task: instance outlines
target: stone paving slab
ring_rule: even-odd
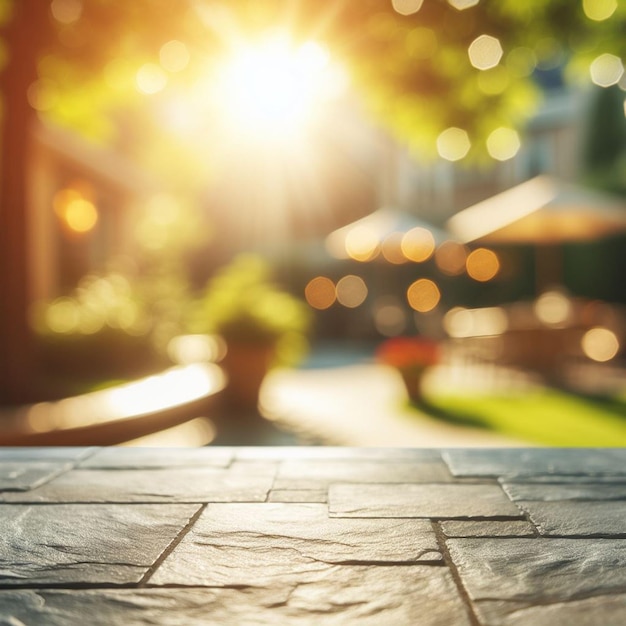
[[[105,470],[77,469],[66,473],[40,487],[27,492],[13,493],[0,493],[0,500],[15,502],[129,502],[196,502],[223,501],[264,502],[272,485],[274,468],[270,468],[263,472],[257,466],[250,468],[250,473],[243,472],[239,469],[197,468],[181,468],[175,466],[171,468],[132,470],[125,469]]]
[[[68,463],[39,462],[33,461],[19,463],[16,461],[10,462],[0,461],[0,491],[27,491],[40,485],[56,476],[62,472],[70,469],[72,465]]]
[[[422,626],[472,626],[467,611],[458,593],[449,571],[444,567],[415,566],[406,567],[381,566],[374,568],[363,566],[332,566],[308,578],[306,582],[294,581],[263,588],[258,587],[244,588],[121,589],[63,591],[59,590],[0,591],[0,617],[9,616],[24,623],[63,626],[70,624],[84,624],[86,615],[90,626],[130,625],[195,626],[238,624],[256,626],[283,624],[307,626],[356,624],[368,626],[415,624]]]
[[[519,505],[523,510],[527,511],[531,520],[537,527],[541,535],[568,536],[621,536],[626,537],[626,501],[616,501],[574,502],[570,501],[548,502],[528,502],[520,501]]]
[[[195,505],[160,506],[139,504],[130,506],[112,505],[81,505],[64,504],[47,506],[0,505],[0,585],[57,583],[137,583],[161,554],[188,523],[199,507]]]
[[[149,581],[154,585],[189,584],[213,586],[240,585],[256,586],[268,584],[284,578],[291,581],[295,575],[306,580],[309,573],[323,571],[333,564],[395,563],[442,562],[442,556],[431,524],[426,520],[370,520],[329,518],[327,506],[323,504],[267,503],[263,504],[210,504],[190,531]]]
[[[340,517],[398,517],[443,518],[514,517],[521,517],[521,510],[508,499],[499,485],[449,484],[391,484],[387,485],[375,484],[332,484],[329,488],[329,511],[331,516]]]
[[[0,626],[161,625],[247,624],[486,626],[618,626],[626,623],[626,453],[620,449],[485,449],[231,448],[216,447],[194,450],[109,448],[0,450],[0,532]]]

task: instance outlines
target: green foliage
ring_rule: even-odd
[[[291,362],[300,356],[306,348],[306,339],[311,323],[310,311],[305,303],[279,287],[272,280],[270,268],[261,258],[251,255],[241,255],[224,267],[207,283],[204,292],[191,308],[188,326],[191,332],[220,334],[227,342],[258,343],[271,343],[277,345],[278,357],[281,362]]]

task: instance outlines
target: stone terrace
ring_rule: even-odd
[[[193,449],[119,448],[0,448],[0,624],[19,625],[201,624],[528,625],[625,625],[626,619],[626,449],[523,449],[243,448],[210,447]]]

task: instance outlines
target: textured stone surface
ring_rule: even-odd
[[[186,468],[175,467],[168,469],[120,470],[79,469],[68,472],[37,489],[23,493],[5,493],[5,501],[49,502],[198,502],[221,501],[265,501],[273,481],[273,472],[262,472],[257,468],[250,468],[248,473],[241,469],[197,468]]]
[[[203,467],[227,467],[234,459],[234,449],[214,447],[186,448],[165,448],[109,447],[100,449],[84,461],[80,463],[80,467],[89,468],[153,468],[198,466]]]
[[[520,506],[528,512],[532,521],[543,535],[570,536],[587,536],[592,535],[607,536],[616,535],[626,537],[626,501],[608,501],[580,502],[562,501],[560,502],[518,502]]]
[[[24,491],[35,487],[49,480],[64,471],[71,468],[71,464],[67,463],[37,462],[33,461],[20,463],[16,461],[10,462],[0,461],[0,491]],[[0,492],[0,501],[4,498]]]
[[[569,475],[600,475],[604,474],[626,476],[626,448],[583,449],[579,448],[525,448],[523,449],[456,449],[444,451],[442,456],[455,476],[496,476]]]
[[[65,504],[45,506],[0,505],[0,585],[48,583],[136,583],[186,525],[198,509],[198,505],[135,505],[131,506],[111,505],[76,505]]]
[[[294,580],[265,588],[230,589],[205,588],[80,591],[65,591],[53,590],[0,592],[0,623],[15,624],[44,624],[48,626],[62,626],[87,623],[91,626],[108,626],[115,624],[178,626],[205,626],[211,624],[274,625],[278,624],[339,626],[356,624],[369,626],[415,624],[422,626],[469,626],[466,609],[460,599],[449,572],[444,568],[415,565],[403,567],[330,566],[322,572],[309,576],[307,583]]]
[[[46,461],[77,461],[87,457],[97,451],[97,448],[79,447],[0,447],[0,461]]]
[[[328,498],[326,489],[310,490],[288,490],[280,489],[270,491],[268,498],[269,502],[322,503],[326,503]]]
[[[442,559],[431,524],[422,520],[376,520],[330,519],[325,504],[312,504],[265,503],[261,504],[221,504],[209,505],[190,531],[150,580],[151,584],[258,585],[296,574],[305,578],[310,572],[327,570],[329,564],[438,562]]]
[[[470,521],[447,520],[440,523],[442,530],[447,537],[530,537],[535,536],[537,532],[534,526],[528,522],[524,520],[488,521]]]
[[[524,538],[470,538],[447,540],[448,549],[472,600],[515,600],[538,604],[561,602],[596,595],[603,595],[622,591],[626,586],[626,542],[618,539]]]
[[[619,626],[626,623],[626,594],[593,597],[569,602],[535,606],[527,603],[488,601],[477,603],[477,612],[482,622],[486,626]]]
[[[502,486],[506,492],[513,501],[528,500],[548,501],[569,500],[626,500],[626,483],[583,483],[571,482],[558,484],[514,483],[503,481]]]
[[[374,461],[358,459],[352,460],[328,460],[320,459],[307,461],[297,460],[288,460],[280,465],[274,487],[278,489],[313,489],[326,487],[332,483],[346,482],[397,483],[449,482],[452,478],[449,471],[442,461],[431,461],[417,462],[408,460],[386,461]]]
[[[400,517],[433,518],[465,518],[488,517],[521,517],[521,512],[506,496],[499,485],[450,484],[391,484],[387,485],[373,484],[334,484],[329,487],[329,509],[331,516],[342,517]]]

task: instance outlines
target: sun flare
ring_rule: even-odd
[[[339,70],[330,60],[329,52],[321,45],[312,41],[296,45],[286,36],[275,36],[252,44],[242,45],[220,66],[217,77],[217,91],[219,99],[230,126],[246,136],[261,136],[265,139],[289,135],[304,128],[313,116],[318,105],[337,94],[342,82]]]

